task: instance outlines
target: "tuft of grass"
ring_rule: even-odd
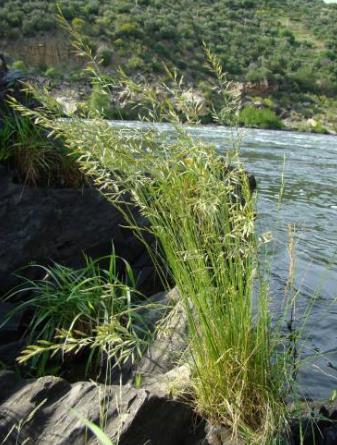
[[[37,125],[32,118],[15,112],[7,114],[2,120],[0,131],[0,163],[7,164],[16,172],[17,178],[22,183],[35,186],[42,185],[47,185],[78,186],[84,182],[83,178],[76,163],[76,158],[70,155],[64,146],[61,141],[54,140],[47,130],[41,126]],[[16,102],[13,100],[11,105],[16,106]]]
[[[228,166],[234,160],[218,154],[216,148],[194,140],[179,126],[176,138],[159,134],[152,126],[147,130],[112,129],[106,122],[96,120],[94,126],[77,121],[63,127],[70,147],[80,149],[80,162],[84,170],[94,177],[97,185],[116,206],[122,209],[125,205],[136,206],[149,222],[149,231],[156,237],[160,246],[158,264],[167,263],[172,281],[177,285],[187,314],[189,329],[189,347],[193,362],[192,386],[196,409],[213,424],[227,427],[236,439],[242,437],[250,443],[265,443],[286,423],[284,391],[290,379],[286,375],[289,363],[279,332],[271,327],[269,308],[269,296],[267,284],[258,280],[259,268],[254,227],[255,210],[254,199],[250,192],[247,176],[241,163],[236,159],[236,169]],[[142,230],[134,227],[139,236],[143,236]],[[130,226],[135,224],[129,213]]]
[[[8,295],[8,299],[18,298],[22,294],[29,293],[29,297],[12,311],[5,322],[18,313],[33,312],[27,328],[28,345],[17,359],[21,365],[29,360],[39,375],[44,375],[49,358],[58,354],[61,361],[64,354],[74,355],[87,350],[86,372],[98,375],[104,364],[112,362],[112,368],[134,359],[140,355],[150,337],[141,311],[144,311],[144,305],[140,303],[140,296],[135,289],[135,280],[130,266],[125,262],[126,279],[122,282],[117,273],[117,256],[113,254],[109,257],[95,260],[85,257],[85,266],[78,271],[56,263],[50,267],[37,266],[45,275],[40,281],[33,281],[25,278],[22,284]],[[108,268],[101,267],[102,260],[108,260]]]
[[[247,174],[237,155],[229,148],[228,155],[220,155],[215,147],[192,138],[181,122],[198,122],[198,108],[187,103],[179,83],[173,93],[179,97],[157,102],[156,92],[128,80],[122,72],[122,84],[128,87],[131,95],[142,91],[150,105],[149,117],[156,120],[160,116],[172,121],[176,131],[174,136],[160,132],[155,126],[139,129],[114,128],[98,117],[91,123],[74,119],[70,122],[53,121],[44,115],[35,115],[39,121],[63,136],[69,149],[78,155],[81,168],[94,179],[97,186],[112,203],[123,212],[139,237],[146,243],[144,229],[138,227],[128,209],[136,207],[149,223],[147,229],[158,241],[159,248],[151,253],[157,260],[157,265],[167,264],[172,281],[178,288],[187,317],[189,330],[188,348],[192,359],[192,376],[191,387],[196,410],[213,425],[227,428],[235,441],[242,439],[248,444],[269,444],[287,424],[285,398],[291,384],[291,376],[288,351],[284,346],[279,329],[272,328],[269,309],[270,295],[258,262],[258,244],[255,234],[255,199],[250,190]],[[230,89],[225,92],[221,120],[231,103],[236,104],[236,98],[227,98],[235,92]],[[223,88],[228,84],[220,71],[216,74]],[[212,59],[211,64],[216,67],[221,66]],[[176,102],[180,104],[178,112],[175,106]],[[104,80],[102,87],[106,92]]]
[[[1,129],[0,148],[0,162],[9,162],[15,165],[19,177],[22,182],[35,185],[40,181],[42,177],[50,177],[50,172],[54,165],[60,164],[60,159],[58,154],[51,142],[46,136],[46,130],[36,127],[29,118],[13,114],[4,118]]]

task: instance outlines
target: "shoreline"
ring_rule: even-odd
[[[320,133],[286,128],[280,129],[260,128],[239,126],[234,128],[235,131],[243,131],[247,130],[252,131],[267,132],[294,133],[299,134],[316,136],[320,137],[325,136],[329,136],[336,137],[337,133]],[[140,120],[108,119],[104,119],[107,121],[114,124],[120,125],[124,124],[129,125],[140,124],[144,125],[167,126],[171,126],[170,122],[155,122],[157,123],[150,122],[148,123]],[[212,128],[217,130],[222,129],[225,131],[230,131],[231,127],[214,123],[206,123],[194,124],[184,123],[183,126],[187,128],[191,127],[192,129],[203,128],[208,129]],[[95,119],[85,119],[89,121]],[[68,118],[71,119],[71,117]]]

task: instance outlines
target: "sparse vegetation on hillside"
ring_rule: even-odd
[[[306,121],[311,118],[328,122],[331,129],[337,131],[337,123],[325,105],[318,109],[307,105],[309,94],[333,99],[337,93],[337,4],[326,4],[320,0],[180,0],[176,2],[152,0],[85,1],[81,0],[41,1],[3,0],[0,5],[0,38],[14,40],[20,37],[51,36],[58,28],[56,15],[58,4],[66,19],[75,29],[83,34],[86,42],[97,56],[107,72],[112,73],[121,66],[129,76],[145,76],[155,81],[166,74],[162,61],[171,69],[177,69],[184,74],[185,79],[199,91],[212,89],[212,77],[205,65],[202,44],[203,40],[220,61],[223,68],[232,80],[259,86],[254,90],[245,90],[246,105],[256,106],[250,98],[255,95],[273,99],[277,105],[273,111],[283,119],[287,119],[310,128]],[[62,82],[62,78],[72,81],[77,77],[69,73],[69,67],[64,67],[60,70],[44,66],[42,71],[56,84]],[[111,114],[118,116],[119,111]]]
[[[199,80],[210,74],[203,67],[203,55],[200,40],[206,41],[210,48],[220,59],[225,70],[233,76],[253,81],[269,80],[283,83],[290,82],[294,88],[331,93],[337,91],[337,58],[335,52],[337,41],[337,5],[326,5],[322,1],[296,0],[269,1],[261,0],[218,0],[214,1],[198,0],[180,0],[176,2],[149,0],[132,1],[128,0],[109,1],[60,0],[59,5],[66,19],[85,34],[93,47],[98,50],[106,66],[113,64],[116,58],[125,58],[126,65],[130,72],[140,67],[133,59],[143,61],[140,71],[154,73],[161,69],[158,62],[163,60],[186,72],[191,79]],[[4,0],[0,8],[0,36],[4,37],[33,36],[57,29],[56,12],[56,1],[12,1]],[[132,63],[126,63],[129,55],[133,55]]]

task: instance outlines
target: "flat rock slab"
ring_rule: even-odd
[[[71,384],[60,378],[54,377],[44,377],[39,379],[22,381],[17,380],[15,374],[9,371],[1,371],[0,376],[0,444],[17,445],[75,445],[96,444],[96,440],[71,411],[74,410],[82,416],[103,427],[104,431],[110,436],[116,445],[197,445],[204,435],[203,423],[198,422],[190,406],[170,397],[165,385],[135,390],[131,385],[119,386],[105,386],[87,382]]]

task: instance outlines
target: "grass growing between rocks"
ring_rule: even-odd
[[[20,183],[33,186],[50,185],[75,187],[83,184],[83,179],[75,163],[75,159],[71,156],[67,152],[63,144],[59,141],[53,140],[48,136],[48,132],[42,127],[35,125],[33,121],[28,117],[19,115],[18,113],[9,114],[3,118],[0,130],[0,163],[7,165],[15,172],[16,178]]]
[[[129,264],[125,262],[125,279],[119,277],[117,269],[118,257],[113,253],[110,257],[94,260],[85,256],[85,265],[77,270],[57,264],[50,267],[36,266],[44,275],[41,280],[31,280],[27,278],[6,298],[10,301],[28,293],[28,298],[16,306],[8,316],[8,320],[16,315],[31,312],[30,322],[27,327],[27,346],[18,358],[20,365],[29,361],[32,368],[39,375],[45,375],[50,369],[50,359],[57,356],[56,363],[62,364],[64,356],[71,357],[81,355],[85,363],[85,375],[97,378],[108,369],[122,365],[129,361],[133,362],[146,347],[150,335],[143,315],[145,306],[140,295],[135,289],[135,280]],[[108,262],[107,267],[102,266],[103,261]]]
[[[257,245],[254,230],[254,199],[250,194],[247,176],[239,162],[234,170],[228,168],[228,159],[218,154],[215,148],[195,142],[183,131],[174,142],[152,129],[147,131],[133,131],[111,129],[105,122],[96,122],[94,126],[74,121],[63,126],[70,147],[81,150],[81,164],[84,170],[95,177],[97,185],[115,205],[124,207],[126,196],[131,197],[127,204],[138,207],[150,223],[149,230],[158,240],[160,245],[160,263],[167,263],[173,281],[178,287],[187,314],[189,327],[189,347],[192,358],[193,377],[191,385],[197,411],[209,420],[212,425],[227,427],[235,440],[242,438],[248,443],[268,443],[285,422],[284,391],[287,387],[286,380],[287,355],[279,350],[283,348],[278,332],[271,329],[267,285],[263,282],[255,292],[258,274]],[[143,232],[135,228],[141,238]]]
[[[189,331],[189,351],[192,358],[192,371],[191,390],[196,410],[210,422],[223,443],[230,437],[234,443],[265,444],[278,443],[279,433],[286,431],[287,419],[285,398],[291,389],[290,350],[286,349],[279,330],[271,326],[269,285],[262,278],[258,258],[259,245],[255,232],[255,199],[250,190],[248,177],[238,157],[229,150],[229,155],[220,155],[215,147],[192,138],[180,123],[182,113],[184,121],[195,122],[198,114],[198,105],[190,102],[177,89],[178,98],[157,99],[156,93],[129,82],[129,90],[143,91],[150,103],[149,115],[165,114],[175,125],[175,136],[163,133],[150,125],[145,129],[114,128],[98,117],[90,123],[75,119],[68,121],[53,120],[38,112],[33,113],[37,121],[63,137],[69,149],[77,155],[82,170],[94,179],[97,186],[106,197],[123,212],[139,237],[145,241],[145,232],[150,232],[158,241],[158,249],[152,252],[160,269],[163,263],[168,267],[171,281],[177,286],[187,315]],[[150,224],[145,229],[137,227],[130,211],[135,206]],[[227,117],[234,115],[231,106],[231,92],[228,88],[223,94],[226,102],[222,112]],[[218,75],[220,86],[228,87],[221,71]],[[181,104],[176,112],[176,103]]]

